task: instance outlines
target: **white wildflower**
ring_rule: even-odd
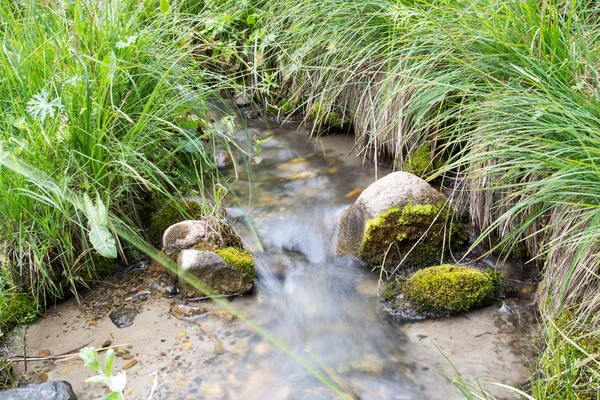
[[[52,119],[55,115],[55,109],[61,109],[65,107],[61,103],[60,98],[49,99],[49,92],[44,89],[41,92],[33,96],[34,97],[27,102],[27,111],[34,119],[39,119],[43,122],[48,114]]]

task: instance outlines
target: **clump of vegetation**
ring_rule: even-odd
[[[597,316],[592,316],[586,321],[577,321],[577,316],[573,310],[567,310],[551,320],[545,318],[544,324],[546,344],[546,348],[538,364],[539,370],[532,380],[531,386],[534,397],[540,399],[552,398],[561,399],[575,399],[596,400],[600,389],[600,359],[600,330],[592,328],[597,320]]]
[[[227,247],[215,250],[215,251],[225,262],[229,266],[244,272],[255,279],[256,278],[255,269],[256,267],[251,253],[238,247],[233,247],[229,246],[231,247]]]
[[[402,167],[402,170],[424,178],[441,168],[443,165],[439,156],[434,158],[432,154],[431,143],[427,142],[408,157],[405,161]]]
[[[142,231],[148,199],[161,203],[180,196],[179,189],[193,186],[198,193],[204,191],[204,182],[214,181],[212,158],[201,145],[192,153],[185,151],[186,143],[194,142],[205,97],[216,93],[203,84],[208,73],[198,65],[198,54],[191,40],[194,29],[192,20],[180,13],[176,3],[128,0],[47,2],[39,0],[20,2],[0,0],[0,33],[3,38],[3,49],[0,53],[0,190],[3,194],[0,204],[0,242],[10,250],[7,263],[2,264],[3,273],[14,288],[5,292],[24,291],[38,304],[77,291],[113,264],[119,248],[128,251],[126,242],[119,243],[109,221],[116,221],[130,232]],[[2,292],[6,305],[20,298]],[[216,133],[205,130],[203,139],[218,140]]]
[[[467,238],[466,234],[462,226],[457,220],[452,210],[443,201],[435,204],[408,204],[402,208],[395,207],[367,222],[363,240],[360,251],[360,259],[374,265],[395,266],[402,262],[402,269],[417,268],[437,264],[443,256],[443,250],[464,244]]]
[[[32,323],[40,314],[42,312],[41,307],[32,296],[27,293],[14,290],[0,290],[0,339],[16,323]]]
[[[309,111],[309,116],[315,125],[320,128],[337,128],[341,127],[341,123],[337,113],[331,110],[325,105],[321,103],[316,103],[312,105]]]
[[[152,243],[160,247],[162,243],[162,238],[163,234],[168,227],[176,223],[186,220],[198,220],[208,213],[207,212],[199,202],[187,200],[178,200],[174,201],[170,201],[161,208],[157,212],[152,219],[149,225],[148,231],[148,235],[151,239]]]
[[[436,315],[444,315],[460,313],[484,305],[492,300],[499,287],[501,280],[501,275],[492,271],[483,271],[470,267],[462,267],[446,264],[438,266],[426,268],[418,271],[405,282],[392,282],[385,288],[384,299],[390,300],[399,295],[403,295],[413,308],[422,313]]]

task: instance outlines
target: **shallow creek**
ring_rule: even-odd
[[[455,376],[450,360],[467,381],[487,377],[509,384],[520,384],[528,378],[532,359],[531,337],[534,317],[531,311],[533,284],[521,283],[518,297],[458,317],[409,322],[397,320],[385,311],[378,298],[378,274],[360,265],[355,259],[335,256],[337,223],[346,207],[377,177],[386,173],[352,154],[353,138],[339,134],[309,140],[309,132],[293,123],[280,125],[252,119],[248,124],[248,136],[264,136],[268,130],[275,135],[262,146],[260,165],[226,170],[232,200],[227,205],[228,216],[255,256],[260,277],[254,295],[232,299],[233,304],[266,328],[299,356],[361,399],[440,399],[461,398],[460,394],[440,372]],[[153,390],[153,399],[335,399],[336,395],[291,358],[227,312],[208,302],[192,304],[207,307],[206,313],[190,318],[179,318],[168,310],[183,300],[166,298],[149,290],[153,282],[166,278],[156,266],[109,279],[81,297],[81,306],[73,299],[53,307],[45,318],[27,330],[27,354],[61,353],[89,343],[99,348],[108,339],[115,345],[124,343],[127,353],[116,359],[116,368],[129,364],[127,398],[146,399]],[[35,381],[64,379],[72,383],[81,400],[101,397],[103,388],[84,382],[90,373],[77,358],[51,362],[28,362],[28,377]],[[123,307],[134,307],[137,313],[131,326],[120,330],[107,318],[110,311]],[[17,335],[13,346],[15,353],[23,353],[22,339]],[[521,281],[518,266],[505,270]],[[511,396],[489,386],[500,398]]]

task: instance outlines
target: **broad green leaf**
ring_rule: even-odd
[[[116,241],[107,226],[108,217],[106,208],[99,195],[97,197],[96,204],[94,205],[88,195],[84,194],[84,204],[89,227],[89,240],[96,251],[101,255],[108,258],[117,258],[117,252]]]
[[[165,14],[166,13],[170,10],[170,4],[168,0],[160,0],[160,9],[161,13]]]

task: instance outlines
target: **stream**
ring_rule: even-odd
[[[253,137],[273,137],[262,144],[259,165],[228,167],[224,172],[224,182],[230,194],[226,207],[230,220],[256,258],[259,279],[253,295],[233,299],[232,303],[288,346],[295,355],[359,399],[461,399],[460,393],[440,372],[455,378],[453,364],[467,381],[488,376],[507,384],[522,384],[531,374],[527,363],[533,361],[534,315],[531,304],[535,288],[514,265],[500,265],[522,283],[517,296],[461,316],[423,321],[402,321],[391,316],[378,299],[379,276],[352,258],[335,255],[337,226],[344,211],[372,181],[388,173],[353,154],[354,138],[341,134],[311,138],[307,129],[292,121],[281,125],[259,119],[247,120],[247,128],[237,131],[243,144]],[[171,311],[185,302],[156,294],[149,289],[158,280],[166,279],[160,270],[148,265],[125,276],[111,277],[81,297],[81,306],[73,299],[54,306],[40,322],[27,330],[27,353],[57,354],[87,343],[99,348],[104,341],[125,345],[114,365],[128,368],[127,398],[147,399],[151,392],[154,399],[260,399],[305,400],[336,399],[336,394],[292,358],[224,310],[208,302],[201,303],[207,311],[187,318]],[[64,379],[72,383],[80,399],[99,398],[104,389],[84,381],[92,374],[75,358],[53,362],[30,363],[26,377],[32,381]],[[118,307],[134,307],[136,315],[131,327],[118,329],[106,315]],[[23,341],[17,334],[12,345],[16,353],[22,353]],[[490,390],[500,398],[510,398],[510,394],[490,385]],[[20,364],[16,373],[24,372]]]

